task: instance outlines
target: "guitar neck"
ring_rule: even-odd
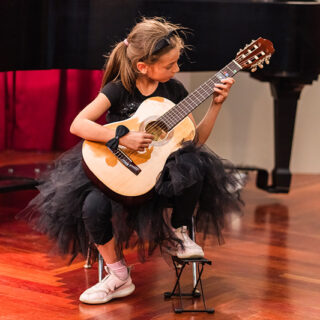
[[[221,80],[233,76],[243,68],[234,60],[227,65],[208,80],[191,93],[184,99],[160,117],[157,121],[164,123],[168,131],[172,129],[195,109],[212,94],[215,84],[221,83]]]

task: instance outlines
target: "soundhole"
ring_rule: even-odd
[[[167,129],[166,125],[162,122],[158,121],[150,121],[145,128],[145,131],[148,133],[152,134],[154,137],[154,141],[161,141],[165,139],[167,135]]]

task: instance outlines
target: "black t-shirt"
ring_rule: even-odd
[[[181,82],[175,79],[171,79],[164,83],[159,82],[157,89],[150,95],[146,96],[142,95],[140,91],[136,87],[131,95],[127,90],[126,90],[120,81],[114,82],[110,82],[103,87],[101,91],[109,100],[111,102],[111,106],[108,111],[106,119],[108,123],[118,121],[124,120],[130,117],[138,108],[142,102],[148,98],[158,96],[166,98],[177,104],[189,94]]]

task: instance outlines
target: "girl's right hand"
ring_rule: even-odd
[[[135,151],[144,151],[146,147],[147,149],[153,140],[154,136],[145,132],[141,132],[131,131],[129,133],[119,139],[119,143],[123,146]]]

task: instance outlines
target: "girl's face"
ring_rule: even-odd
[[[146,75],[151,79],[155,81],[163,82],[167,82],[168,81],[180,70],[178,65],[178,61],[180,56],[180,49],[176,48],[175,48],[173,49],[172,49],[168,52],[160,57],[158,61],[151,65],[148,65]]]

